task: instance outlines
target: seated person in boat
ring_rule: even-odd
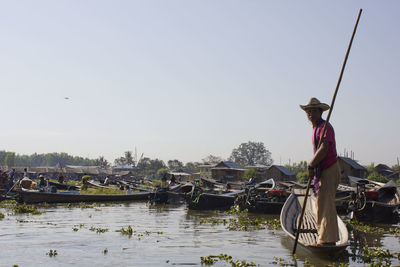
[[[63,184],[65,180],[64,176],[62,175],[64,174],[60,174],[58,177],[58,182],[61,184]]]
[[[9,178],[7,174],[7,173],[4,172],[0,170],[0,189],[4,189],[8,190],[9,184],[10,183]]]
[[[322,103],[317,98],[311,98],[306,105],[299,105],[306,113],[308,119],[311,123],[313,128],[312,140],[314,155],[308,166],[308,178],[313,180],[316,199],[317,220],[318,242],[314,245],[323,246],[334,246],[339,239],[339,232],[337,220],[337,215],[335,203],[335,198],[336,190],[340,181],[340,171],[337,156],[334,130],[331,124],[327,123],[326,131],[322,137],[325,122],[322,118],[322,113],[330,108],[328,104]],[[319,145],[321,137],[323,139],[319,147]]]
[[[109,176],[106,176],[106,177],[103,183],[105,185],[109,185]]]
[[[128,195],[132,194],[132,191],[128,185],[125,186],[126,191],[126,195]]]
[[[46,187],[48,185],[46,180],[43,174],[40,174],[39,177],[39,181],[40,179],[39,183],[39,187]]]
[[[172,175],[169,183],[169,186],[173,186],[177,184],[176,181],[176,179],[174,175]]]
[[[161,187],[167,187],[167,175],[169,174],[165,173],[164,174],[161,179]]]

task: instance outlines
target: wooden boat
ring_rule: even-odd
[[[238,204],[241,209],[246,209],[250,212],[269,214],[279,214],[287,198],[288,194],[286,190],[276,186],[275,182],[272,178],[261,183],[254,185],[247,185],[244,194],[242,194],[236,199],[235,203]]]
[[[184,203],[185,200],[188,193],[192,191],[193,185],[192,183],[188,183],[184,184],[177,184],[172,186],[164,187],[159,187],[154,190],[150,194],[149,198],[150,202],[154,203],[175,204],[179,204]]]
[[[207,192],[203,192],[200,188],[200,190],[193,189],[195,190],[190,194],[190,196],[187,200],[188,208],[197,210],[224,209],[229,209],[235,202],[236,197],[240,194],[244,192],[244,190],[237,190],[225,193],[212,191]]]
[[[96,188],[110,189],[111,187],[103,185],[94,181],[95,180],[91,180],[86,182],[88,185],[89,186]]]
[[[339,183],[335,197],[335,201],[336,209],[338,214],[345,215],[349,213],[349,202],[352,198],[355,192],[355,188],[346,185],[340,184]]]
[[[349,244],[348,236],[348,231],[345,225],[338,215],[337,217],[339,230],[339,241],[333,246],[315,246],[318,239],[318,234],[316,228],[316,218],[315,199],[312,195],[307,198],[307,204],[303,219],[300,235],[298,239],[298,243],[305,248],[314,252],[337,252],[345,249]],[[281,211],[280,219],[282,228],[286,234],[295,241],[298,222],[300,215],[304,199],[304,195],[297,195],[292,193],[286,201]]]
[[[44,203],[42,202],[51,203],[65,203],[88,202],[113,202],[126,201],[143,200],[147,200],[150,193],[148,192],[144,192],[129,194],[120,194],[98,195],[80,194],[76,191],[69,191],[61,193],[53,193],[41,192],[29,190],[23,190],[19,189],[15,191],[19,194],[19,201],[27,203]]]
[[[360,221],[374,222],[381,223],[394,223],[399,221],[398,209],[400,204],[400,196],[395,182],[391,181],[385,184],[379,183],[356,177],[349,176],[350,180],[357,185],[360,186],[360,184],[365,186],[365,200],[360,201],[365,201],[365,205],[362,205],[363,207],[359,209],[354,209],[352,217]]]
[[[81,188],[78,186],[66,184],[62,184],[57,182],[49,181],[48,180],[48,185],[50,186],[54,186],[59,190],[78,190]]]

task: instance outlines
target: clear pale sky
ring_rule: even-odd
[[[94,158],[103,155],[111,162],[129,149],[151,158],[178,159],[184,162],[200,160],[210,154],[227,158],[235,147],[246,141],[263,142],[278,165],[312,158],[311,126],[298,104],[305,104],[312,95],[330,104],[359,8],[363,8],[363,13],[331,118],[336,134],[338,152],[353,151],[360,164],[379,163],[394,165],[400,154],[399,130],[400,98],[400,15],[400,1],[243,1],[226,0],[186,1],[153,0],[139,1],[74,1],[0,1],[0,89],[2,112],[0,138],[0,150],[14,151],[20,154],[59,152]]]

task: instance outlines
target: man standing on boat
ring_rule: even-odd
[[[340,171],[336,149],[335,134],[332,125],[328,123],[322,142],[319,148],[317,149],[323,130],[325,122],[322,118],[322,113],[330,108],[328,104],[322,103],[316,98],[311,98],[306,105],[299,105],[306,113],[307,117],[312,124],[313,128],[312,143],[313,143],[314,155],[308,166],[308,178],[313,179],[314,187],[314,192],[316,196],[317,223],[318,241],[316,245],[321,246],[334,246],[339,237],[335,199],[336,190],[340,181]]]

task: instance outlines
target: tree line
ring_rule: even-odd
[[[101,156],[96,159],[91,159],[83,157],[70,155],[64,152],[58,153],[49,153],[39,154],[35,153],[31,155],[22,155],[2,150],[0,153],[0,165],[12,167],[28,167],[57,166],[64,167],[65,165],[98,166],[106,168],[111,167],[111,163]],[[206,164],[216,164],[225,160],[221,157],[212,155],[207,156],[198,162],[190,162],[184,163],[177,159],[169,160],[165,163],[162,159],[153,159],[146,157],[142,157],[139,159],[133,158],[133,151],[125,151],[123,156],[117,158],[113,161],[115,166],[126,165],[133,165],[140,169],[149,171],[153,173],[163,168],[174,171],[181,169],[188,169],[197,170],[199,165]],[[228,160],[232,161],[241,167],[252,166],[259,164],[270,166],[273,162],[270,152],[265,147],[264,143],[260,142],[254,142],[250,141],[241,144],[236,148],[234,148]]]

